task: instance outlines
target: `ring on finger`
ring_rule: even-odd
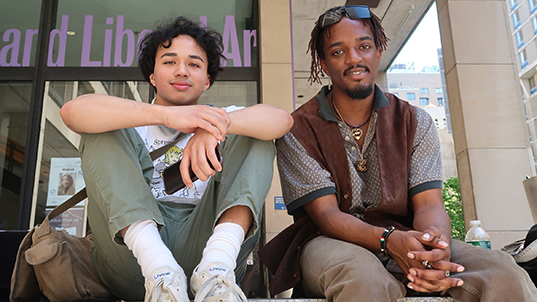
[[[434,268],[430,265],[428,260],[426,260],[422,262],[423,266],[427,269],[431,269]]]
[[[445,275],[446,277],[450,277],[451,273],[450,271],[445,271]]]

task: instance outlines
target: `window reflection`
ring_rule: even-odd
[[[45,123],[45,128],[43,148],[39,178],[37,201],[35,217],[35,224],[40,223],[45,217],[45,211],[47,203],[47,198],[49,190],[49,183],[51,163],[52,158],[74,158],[79,157],[78,146],[76,146],[61,133],[48,119]]]
[[[210,104],[219,107],[224,107],[232,105],[241,106],[250,106],[258,103],[257,90],[257,82],[253,81],[217,81],[207,90],[201,95],[199,102],[201,104]]]
[[[26,137],[27,130],[30,98],[32,86],[31,83],[11,82],[0,83],[0,167],[2,167],[2,173],[0,173],[0,216],[4,230],[17,229],[21,183],[23,171]]]

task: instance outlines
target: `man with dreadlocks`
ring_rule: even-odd
[[[293,112],[295,122],[290,132],[277,141],[278,163],[284,199],[290,214],[294,216],[295,223],[281,233],[260,251],[261,259],[275,276],[269,288],[275,294],[294,286],[294,296],[326,297],[328,301],[394,301],[407,295],[439,294],[452,296],[459,301],[536,301],[537,291],[525,272],[515,264],[511,256],[502,252],[482,249],[451,239],[450,221],[442,202],[442,174],[439,138],[433,121],[425,111],[382,91],[375,84],[379,63],[388,41],[378,18],[365,6],[334,7],[320,16],[313,30],[309,48],[312,58],[310,81],[320,82],[320,76],[329,75],[332,85],[324,86],[317,96]]]

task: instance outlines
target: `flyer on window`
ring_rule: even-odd
[[[50,220],[50,225],[57,229],[62,229],[66,231],[70,234],[79,237],[83,237],[85,233],[85,208],[76,207],[78,208],[71,208],[54,218]],[[46,214],[48,215],[54,208],[46,208]]]
[[[49,178],[49,182],[46,207],[54,207],[62,203],[72,196],[77,192],[85,187],[85,183],[82,175],[81,164],[81,158],[51,158],[51,162]],[[77,206],[85,206],[85,200],[82,200]]]

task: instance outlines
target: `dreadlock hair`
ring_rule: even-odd
[[[145,79],[149,83],[149,77],[154,71],[156,53],[159,47],[169,48],[174,38],[180,35],[186,35],[192,37],[205,52],[208,60],[208,69],[207,71],[210,76],[210,85],[212,85],[216,79],[218,74],[222,69],[220,65],[220,58],[226,58],[222,55],[223,45],[221,35],[213,29],[201,27],[199,24],[185,17],[180,16],[158,26],[156,30],[145,36],[140,46],[140,53],[138,59],[139,65]]]
[[[311,33],[311,38],[309,42],[307,53],[309,52],[311,56],[311,66],[309,79],[310,85],[316,82],[322,85],[321,78],[325,74],[320,65],[321,60],[325,60],[324,46],[325,32],[331,27],[321,28],[320,26],[319,19],[326,14],[342,8],[342,6],[338,6],[330,9],[320,16],[316,23]],[[385,34],[383,27],[382,27],[380,18],[370,11],[371,18],[367,18],[361,19],[368,28],[372,31],[375,47],[382,52],[386,49],[389,39]]]

